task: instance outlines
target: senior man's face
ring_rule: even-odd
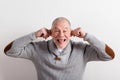
[[[58,21],[53,25],[51,30],[52,32],[51,36],[53,37],[53,40],[55,44],[57,47],[58,48],[65,48],[69,42],[71,34],[71,30],[70,25],[66,20],[60,20],[62,21]]]

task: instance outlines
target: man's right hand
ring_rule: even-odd
[[[35,34],[36,38],[41,37],[45,38],[45,39],[49,37],[51,34],[51,30],[49,30],[46,28],[41,28],[41,29],[35,32]]]

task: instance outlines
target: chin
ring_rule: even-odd
[[[62,45],[58,45],[58,48],[65,48],[66,47],[65,43]]]

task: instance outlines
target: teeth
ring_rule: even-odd
[[[66,39],[57,39],[58,42],[63,42],[64,41],[65,43]]]

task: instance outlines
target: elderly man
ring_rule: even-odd
[[[81,28],[80,27],[73,30],[71,28],[71,24],[69,20],[63,17],[58,17],[53,21],[51,29],[49,31],[47,28],[43,28],[37,31],[24,36],[15,40],[5,47],[4,51],[6,55],[19,58],[25,58],[31,60],[34,64],[37,72],[38,80],[82,80],[82,78],[85,68],[86,64],[90,61],[103,61],[112,60],[114,57],[114,52],[108,45],[103,42],[102,42],[92,35],[88,33],[87,33]],[[71,36],[75,36],[79,38],[83,38],[83,40],[88,42],[89,43],[84,43],[80,41],[78,42],[76,42],[70,39]],[[47,38],[51,35],[52,39],[45,41],[33,42],[39,37]]]

